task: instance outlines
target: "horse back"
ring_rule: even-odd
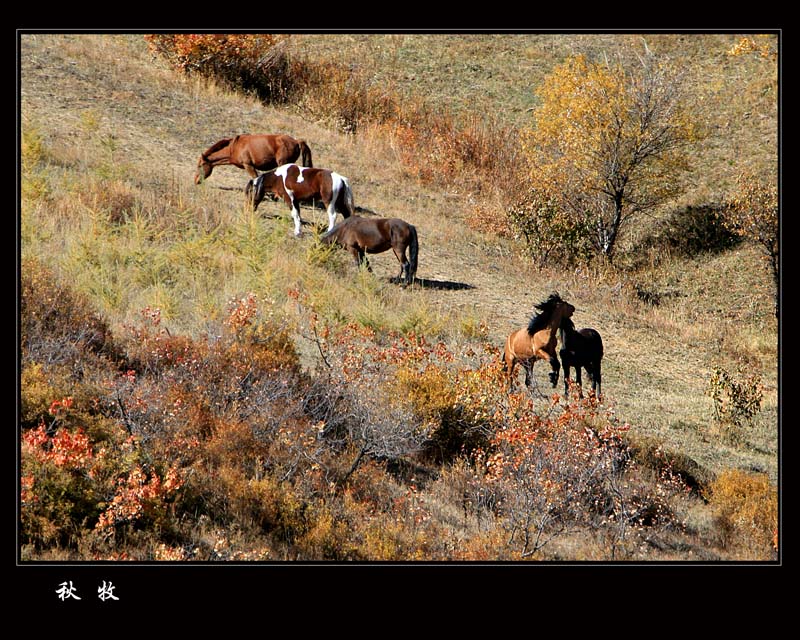
[[[578,333],[584,338],[584,343],[587,349],[594,357],[598,358],[602,357],[604,350],[601,336],[598,331],[592,328],[585,328],[578,331]]]
[[[331,172],[323,169],[299,166],[290,164],[279,175],[283,175],[285,187],[293,192],[295,199],[302,200],[319,197],[327,201],[332,195],[332,183]]]
[[[358,216],[351,216],[335,226],[325,237],[328,242],[336,240],[341,246],[358,248],[370,253],[380,253],[387,250],[391,247],[391,231],[386,219],[369,219]]]
[[[374,220],[359,218],[360,226],[359,230],[364,249],[369,253],[380,253],[388,250],[394,247],[401,247],[405,250],[405,244],[403,239],[398,232],[397,228],[390,219],[380,219]]]
[[[231,157],[242,163],[248,163],[261,170],[268,170],[297,160],[300,155],[300,146],[294,138],[285,134],[240,134],[235,137],[231,143]]]

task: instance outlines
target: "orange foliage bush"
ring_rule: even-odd
[[[592,399],[535,407],[528,394],[508,394],[502,381],[496,346],[479,341],[453,349],[414,333],[382,332],[356,324],[337,326],[321,320],[298,290],[292,293],[300,311],[301,332],[316,341],[321,360],[313,372],[302,370],[288,330],[254,294],[235,298],[214,337],[194,338],[170,335],[157,309],[144,309],[141,322],[119,340],[126,356],[120,370],[99,386],[94,408],[109,424],[101,441],[78,426],[74,397],[63,393],[37,403],[51,422],[23,433],[22,530],[23,543],[43,550],[57,546],[90,552],[95,557],[237,559],[256,556],[236,548],[233,539],[252,539],[258,558],[361,560],[501,559],[542,558],[550,541],[578,530],[592,532],[604,558],[642,558],[644,536],[681,527],[672,499],[683,490],[665,463],[659,475],[636,466],[623,442],[627,427]],[[230,531],[215,546],[202,541],[206,531]],[[449,509],[461,509],[464,518],[455,531],[451,517],[441,518]]]
[[[292,90],[292,76],[285,50],[289,35],[255,34],[153,34],[145,36],[151,51],[162,57],[175,68],[186,73],[196,73],[208,78],[220,80],[232,88],[254,93],[262,100],[282,102],[286,100]]]
[[[63,545],[75,545],[80,537],[92,529],[111,532],[115,525],[136,523],[144,518],[147,524],[164,518],[167,499],[178,490],[183,482],[176,467],[169,467],[162,476],[154,469],[146,473],[139,461],[143,450],[133,437],[121,442],[92,443],[82,428],[71,430],[60,428],[51,437],[43,424],[37,428],[24,431],[22,438],[22,464],[21,503],[23,540],[43,547],[54,542]]]
[[[710,486],[708,492],[709,501],[715,513],[715,521],[724,545],[738,550],[749,560],[769,560],[774,558],[778,550],[778,497],[777,488],[765,474],[732,469],[722,473]]]
[[[611,411],[600,407],[594,398],[564,402],[561,413],[556,419],[539,417],[529,410],[506,412],[506,422],[494,433],[489,450],[476,452],[475,463],[484,468],[486,484],[493,487],[503,525],[510,534],[509,544],[523,557],[536,556],[548,543],[557,537],[576,530],[592,530],[602,538],[606,554],[612,559],[626,559],[643,555],[642,536],[658,530],[679,528],[682,524],[669,502],[670,497],[685,494],[688,490],[679,477],[665,466],[659,478],[651,479],[648,472],[638,469],[629,454],[624,438],[629,426],[619,423]],[[518,409],[529,403],[529,397],[518,400]]]

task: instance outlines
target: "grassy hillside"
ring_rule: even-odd
[[[141,36],[26,34],[21,41],[22,190],[20,244],[23,260],[36,257],[74,290],[120,339],[142,323],[142,309],[159,309],[159,323],[172,335],[198,340],[223,334],[234,301],[254,292],[263,312],[287,331],[306,372],[320,369],[319,346],[307,323],[308,310],[333,327],[351,323],[382,335],[395,331],[439,341],[466,364],[483,340],[499,349],[507,333],[525,324],[534,304],[556,289],[576,306],[576,325],[597,327],[605,339],[604,384],[607,405],[630,427],[630,438],[644,448],[654,443],[682,458],[704,482],[732,469],[761,472],[773,482],[777,479],[777,334],[768,275],[755,248],[742,243],[727,251],[677,255],[632,268],[538,269],[522,257],[513,241],[480,233],[465,222],[483,208],[475,193],[423,184],[407,175],[391,142],[376,135],[339,133],[323,118],[310,119],[299,106],[271,107],[198,79],[182,77],[151,56]],[[515,126],[526,121],[537,83],[565,56],[581,50],[613,51],[626,36],[305,35],[292,38],[292,56],[316,56],[368,70],[373,82],[394,95],[415,96],[458,114],[491,113]],[[427,286],[402,289],[388,280],[400,269],[391,253],[373,257],[374,274],[359,272],[342,254],[325,252],[315,242],[311,227],[300,241],[291,237],[289,216],[283,205],[264,202],[255,215],[243,203],[244,172],[222,166],[199,188],[191,183],[198,154],[217,140],[237,133],[279,131],[305,138],[313,149],[315,166],[332,168],[350,178],[358,204],[417,225],[421,239],[419,275]],[[737,41],[734,35],[653,35],[647,45],[686,64],[711,135],[696,155],[690,189],[637,232],[643,237],[687,207],[724,202],[738,168],[771,161],[777,148],[776,101],[768,71],[755,56],[732,60],[725,53]],[[737,438],[727,437],[713,420],[713,405],[706,392],[713,368],[760,374],[765,390],[760,412]],[[686,508],[692,531],[707,530],[711,516],[699,504]],[[595,551],[570,552],[578,543],[566,537],[557,557],[592,557]],[[426,498],[445,512],[452,507],[442,486]],[[723,550],[690,543],[704,557],[732,557]],[[535,410],[547,416],[549,402],[544,394],[534,398]],[[306,208],[304,218],[322,224],[324,213]],[[61,391],[60,373],[50,375],[46,384]],[[544,367],[538,370],[539,389],[546,390]]]

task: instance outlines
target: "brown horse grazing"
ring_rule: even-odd
[[[557,293],[553,293],[544,301],[534,306],[540,312],[532,317],[527,328],[517,330],[508,336],[505,345],[503,357],[504,365],[510,389],[513,383],[516,364],[522,364],[525,371],[525,386],[530,389],[533,364],[538,360],[548,360],[551,366],[550,380],[554,388],[557,384],[560,366],[556,354],[557,334],[562,318],[571,316],[574,312],[574,306],[563,300]]]
[[[313,167],[310,149],[304,140],[296,139],[286,134],[242,134],[234,137],[220,140],[203,152],[198,161],[194,179],[195,185],[209,177],[214,167],[221,165],[232,165],[245,170],[253,179],[259,175],[257,170],[266,171],[288,163],[296,162],[300,157],[303,166]]]
[[[299,203],[321,199],[327,210],[329,221],[328,232],[334,228],[337,210],[347,219],[353,214],[355,209],[352,191],[347,178],[327,169],[303,167],[293,164],[286,164],[279,167],[273,172],[267,172],[249,181],[245,188],[246,201],[256,209],[267,193],[280,197],[290,206],[295,224],[295,235],[300,236],[302,220],[300,216]]]
[[[576,382],[579,386],[579,392],[582,398],[581,382],[581,367],[585,368],[592,383],[592,390],[598,399],[601,392],[601,363],[604,351],[602,339],[598,331],[592,328],[584,328],[576,331],[573,321],[567,317],[561,319],[559,330],[559,339],[562,345],[560,353],[564,375],[565,395],[569,394],[569,375],[571,366],[575,368]]]
[[[365,254],[381,253],[392,249],[401,265],[399,278],[407,285],[412,283],[416,276],[418,260],[418,240],[416,227],[398,218],[365,218],[353,215],[337,225],[322,237],[322,241],[327,244],[336,243],[348,250],[353,256],[357,266],[364,264],[371,271],[368,261]],[[405,255],[408,248],[408,259]]]

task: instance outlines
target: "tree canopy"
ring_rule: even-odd
[[[590,60],[580,55],[571,57],[555,68],[538,89],[539,104],[534,110],[534,125],[523,132],[522,146],[529,165],[529,181],[540,198],[556,204],[560,215],[573,221],[571,226],[585,229],[595,250],[611,259],[621,229],[630,219],[675,197],[682,191],[681,177],[689,168],[685,147],[699,138],[698,128],[684,100],[682,74],[664,60],[648,52],[629,63]]]

